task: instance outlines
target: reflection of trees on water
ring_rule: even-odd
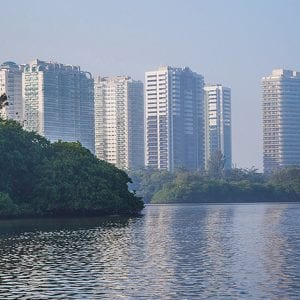
[[[31,298],[47,298],[53,296],[59,291],[67,297],[76,291],[79,295],[89,284],[96,295],[99,290],[98,274],[111,272],[113,264],[111,256],[117,257],[121,242],[122,236],[131,220],[127,218],[60,218],[58,219],[39,219],[5,220],[0,222],[1,231],[0,246],[0,297],[8,297],[24,295],[26,289]]]

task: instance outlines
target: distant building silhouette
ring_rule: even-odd
[[[80,141],[84,147],[89,148],[94,154],[94,109],[93,80],[90,73],[81,71],[80,67],[51,62],[47,62],[35,60],[24,67],[23,76],[24,121],[24,126],[26,130],[35,131],[53,141],[61,140],[66,141]]]
[[[263,155],[264,171],[268,173],[279,168],[294,165],[300,165],[300,72],[281,69],[275,69],[270,76],[262,77],[263,119]]]
[[[184,68],[162,67],[155,71],[146,72],[145,78],[145,158],[147,167],[173,171],[176,168],[185,168],[189,170],[195,170],[204,167],[204,105],[203,92],[204,80],[203,76],[192,71],[188,68]]]

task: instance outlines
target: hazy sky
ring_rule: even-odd
[[[261,77],[270,73],[272,69],[282,67],[300,70],[300,1],[296,0],[214,0],[203,1],[199,0],[125,0],[114,1],[90,0],[42,0],[0,0],[0,37],[1,41],[0,52],[0,62],[10,60],[20,63],[26,63],[35,58],[71,64],[80,65],[83,70],[89,71],[95,76],[130,75],[134,78],[143,80],[145,71],[155,69],[161,65],[169,65],[177,67],[188,66],[193,70],[204,75],[206,83],[221,83],[232,88],[233,150],[233,162],[239,167],[262,167],[261,91],[260,86]]]

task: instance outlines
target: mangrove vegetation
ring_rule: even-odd
[[[214,170],[190,172],[180,169],[170,172],[147,169],[130,172],[130,175],[134,183],[130,187],[136,191],[138,195],[144,198],[145,202],[152,203],[223,203],[264,202],[281,202],[300,201],[300,168],[295,166],[279,170],[273,174],[268,175],[264,175],[253,168],[249,169],[243,169],[235,168],[225,171],[226,170],[218,171]]]
[[[43,137],[33,132],[24,131],[18,122],[0,119],[0,217],[46,216],[53,216],[119,214],[134,214],[140,211],[144,205],[142,199],[128,190],[128,185],[131,181],[127,174],[123,171],[106,162],[99,160],[88,150],[83,147],[77,142],[64,142],[60,141],[52,143]]]

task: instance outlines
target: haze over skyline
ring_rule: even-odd
[[[26,63],[36,58],[81,66],[82,70],[90,71],[95,76],[131,75],[134,79],[144,80],[144,72],[153,70],[162,65],[168,65],[176,67],[189,66],[192,70],[204,75],[205,83],[220,83],[232,89],[232,119],[233,163],[240,167],[256,166],[262,171],[261,78],[271,73],[273,68],[286,68],[300,71],[300,20],[298,16],[300,9],[300,1],[293,0],[281,1],[277,0],[253,1],[173,1],[169,0],[161,1],[155,0],[150,2],[133,0],[123,1],[40,1],[36,0],[20,1],[13,0],[7,1],[2,0],[0,24],[1,28],[1,41],[0,62],[11,60],[19,64]]]

